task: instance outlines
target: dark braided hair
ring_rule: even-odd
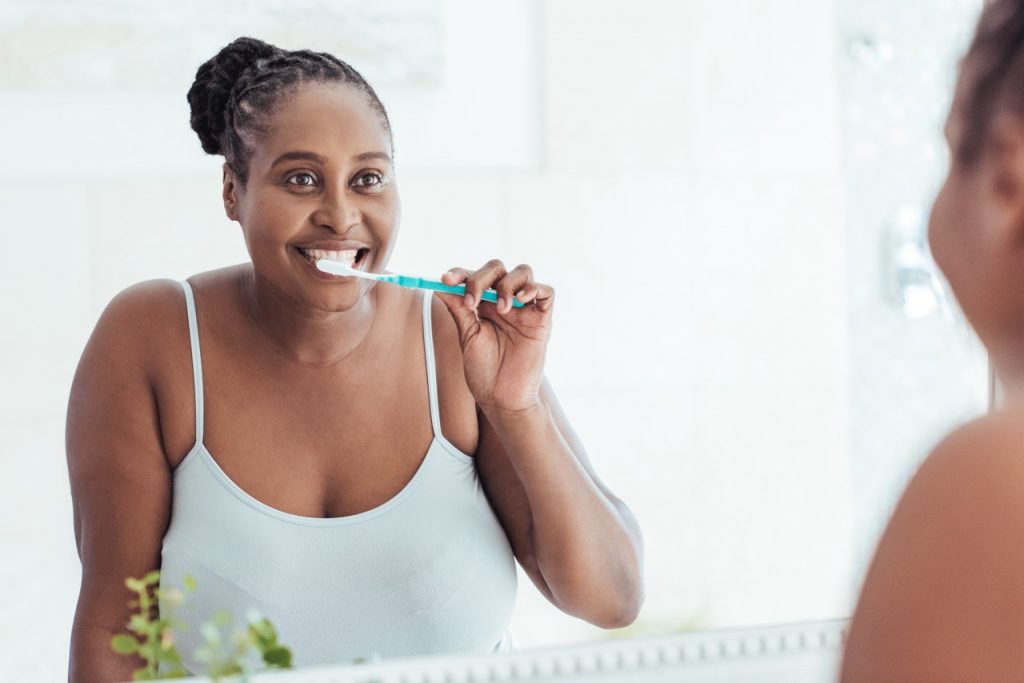
[[[190,125],[198,135],[204,152],[223,155],[244,189],[248,179],[248,166],[253,151],[247,142],[247,132],[258,135],[267,131],[275,106],[288,99],[302,83],[336,83],[347,84],[359,90],[377,112],[390,140],[391,128],[386,111],[373,89],[354,68],[330,54],[306,50],[288,51],[251,37],[240,37],[220,50],[216,55],[200,66],[187,96],[191,109]]]
[[[992,119],[1002,110],[1007,109],[1024,117],[1024,0],[988,0],[983,11],[970,47],[961,64],[961,78],[968,77],[962,94],[961,109],[964,118],[960,140],[954,141],[956,157],[962,162],[969,164],[977,160],[983,152]]]

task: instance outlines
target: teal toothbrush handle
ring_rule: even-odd
[[[426,279],[412,276],[398,275],[387,276],[389,281],[405,287],[430,290],[455,294],[464,295],[465,291],[465,285],[448,285],[439,281]],[[492,289],[487,289],[482,294],[482,299],[493,303],[497,303],[498,295],[496,291]],[[512,305],[516,308],[520,308],[525,305],[517,299],[513,298]]]

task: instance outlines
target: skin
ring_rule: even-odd
[[[909,484],[878,547],[855,612],[842,669],[843,682],[932,681],[1024,681],[1024,495],[1024,299],[1024,119],[1009,111],[1000,111],[990,124],[981,158],[967,164],[954,154],[950,172],[934,204],[929,231],[931,248],[969,320],[986,347],[1007,394],[1004,408],[954,431],[937,446]],[[945,132],[952,149],[957,150],[963,133],[964,105],[974,73],[965,63]]]
[[[254,144],[247,187],[242,187],[225,163],[222,198],[227,216],[240,225],[252,262],[192,276],[201,338],[206,410],[204,443],[230,477],[255,498],[291,514],[325,517],[351,515],[380,505],[400,491],[416,471],[432,439],[423,355],[420,292],[352,278],[330,282],[314,278],[293,246],[321,240],[357,240],[370,248],[367,269],[383,273],[398,234],[400,204],[387,131],[362,95],[346,85],[305,84],[274,114],[271,129]],[[477,269],[453,268],[444,281],[466,284],[466,296],[437,295],[433,312],[442,432],[454,445],[475,458],[482,485],[522,567],[545,596],[565,612],[609,629],[633,622],[643,601],[642,539],[632,512],[598,478],[542,371],[554,307],[554,292],[523,265],[509,270],[498,260]],[[69,401],[67,443],[77,541],[84,572],[72,636],[70,680],[91,682],[128,679],[137,663],[111,653],[109,640],[129,619],[123,579],[158,567],[172,499],[172,472],[195,442],[192,376],[186,310],[179,284],[165,280],[140,283],[119,294],[104,311],[80,361]],[[272,165],[281,154],[295,150],[315,152],[322,160],[303,159]],[[491,286],[504,297],[500,305],[480,301],[480,293]],[[512,310],[509,297],[517,293],[525,308]]]

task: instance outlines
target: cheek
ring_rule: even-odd
[[[401,206],[396,193],[389,201],[382,202],[366,210],[365,217],[371,224],[374,231],[378,233],[380,238],[387,241],[393,247],[398,234],[401,216]]]
[[[928,239],[930,250],[937,265],[945,272],[947,267],[946,262],[946,257],[948,246],[950,217],[948,203],[949,191],[949,182],[948,178],[935,198],[929,218],[928,231]]]
[[[958,279],[960,272],[972,264],[967,263],[971,258],[970,254],[975,252],[967,241],[975,234],[975,226],[970,209],[965,202],[971,199],[968,195],[971,190],[965,186],[964,179],[952,171],[936,196],[929,219],[928,240],[933,258],[951,284]]]
[[[283,239],[287,239],[290,234],[295,231],[295,226],[301,224],[302,215],[291,202],[267,200],[254,202],[250,205],[245,225],[246,239],[252,243],[279,242]]]

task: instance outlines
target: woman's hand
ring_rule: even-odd
[[[492,260],[476,271],[455,267],[442,276],[443,283],[451,285],[466,284],[465,296],[442,293],[437,294],[449,309],[458,328],[468,386],[477,403],[484,411],[515,412],[531,408],[538,404],[546,347],[550,335],[554,293],[552,287],[534,281],[532,269],[527,265],[520,265],[508,272],[500,260]],[[480,300],[482,292],[489,288],[495,289],[499,297],[497,304]],[[512,307],[512,295],[525,305],[521,308]]]

